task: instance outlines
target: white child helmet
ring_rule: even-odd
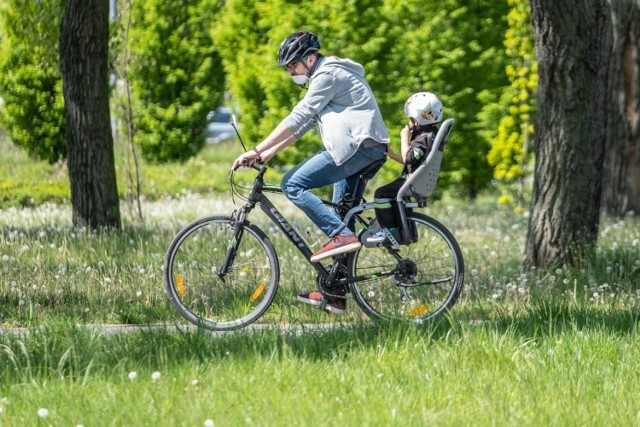
[[[404,113],[410,118],[414,119],[418,125],[426,125],[436,123],[442,121],[443,107],[442,103],[437,96],[429,92],[420,92],[414,94],[410,97],[407,100],[404,107]]]

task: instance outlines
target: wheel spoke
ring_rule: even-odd
[[[385,248],[361,249],[350,256],[350,270],[352,277],[378,274],[382,271],[395,271],[393,275],[385,277],[379,276],[369,280],[352,284],[352,290],[356,300],[366,313],[376,318],[387,320],[398,319],[421,323],[439,314],[454,304],[462,288],[464,265],[461,251],[455,239],[443,225],[428,216],[413,213],[409,218],[418,233],[418,241],[409,245],[402,245],[397,253],[399,260]]]
[[[223,264],[233,233],[229,218],[221,217],[209,217],[192,223],[179,232],[169,248],[165,261],[165,280],[168,294],[172,303],[185,318],[193,323],[215,330],[231,329],[241,327],[256,320],[267,310],[276,293],[279,276],[279,268],[274,249],[267,237],[254,226],[245,226],[237,250],[234,261],[225,275],[221,276],[217,274]]]

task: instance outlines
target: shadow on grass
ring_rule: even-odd
[[[91,368],[92,374],[121,375],[124,365],[154,368],[186,364],[203,364],[230,359],[236,360],[281,358],[285,359],[330,360],[356,358],[373,349],[402,347],[407,345],[443,343],[465,339],[470,334],[481,334],[487,331],[529,339],[545,339],[563,334],[590,333],[632,334],[637,332],[640,315],[635,307],[619,309],[591,305],[587,306],[551,301],[534,304],[513,314],[494,310],[492,318],[471,322],[455,315],[445,316],[427,325],[357,323],[344,325],[336,324],[326,329],[300,327],[284,330],[276,326],[258,330],[244,330],[222,334],[191,328],[143,328],[137,332],[107,334],[100,330],[64,324],[46,326],[22,336],[0,335],[0,379],[8,381],[37,377],[80,375]]]
[[[629,334],[637,332],[640,313],[637,306],[627,306],[623,308],[600,305],[593,305],[575,304],[566,302],[542,301],[528,307],[520,313],[510,314],[497,314],[493,327],[500,331],[508,331],[527,338],[535,338],[556,335],[566,333],[597,331],[605,331],[612,334]]]

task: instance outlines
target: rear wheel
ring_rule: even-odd
[[[446,227],[431,217],[413,212],[408,218],[409,224],[416,232],[419,239],[414,243],[402,246],[397,250],[390,248],[362,248],[350,256],[349,270],[352,277],[369,276],[369,280],[353,283],[351,289],[354,299],[368,316],[383,320],[401,320],[416,323],[423,323],[444,312],[455,303],[462,289],[464,277],[464,265],[462,253],[456,240]]]
[[[180,314],[194,324],[213,330],[228,330],[246,326],[262,316],[271,304],[275,296],[279,280],[279,267],[277,257],[271,242],[259,228],[250,224],[243,224],[234,260],[228,272],[223,275],[219,273],[233,238],[234,224],[230,217],[214,216],[200,219],[188,225],[177,234],[167,252],[164,264],[164,278],[168,297]]]

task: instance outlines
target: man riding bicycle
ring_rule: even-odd
[[[324,148],[286,173],[281,182],[281,188],[288,199],[302,210],[331,240],[310,258],[313,263],[330,257],[358,250],[362,245],[336,212],[327,209],[321,200],[309,190],[333,184],[333,201],[337,203],[345,195],[353,192],[358,172],[375,162],[384,159],[390,139],[378,105],[370,87],[364,78],[364,69],[359,63],[333,56],[325,58],[319,51],[321,46],[318,37],[309,31],[301,31],[288,36],[279,47],[278,66],[284,67],[295,83],[307,89],[305,96],[270,134],[252,150],[240,156],[234,161],[233,170],[245,163],[249,165],[259,159],[265,163],[279,152],[294,143],[318,123]],[[345,310],[345,299],[331,298],[325,308],[329,313],[342,314]],[[298,296],[298,301],[319,306],[324,297],[318,292],[310,292]],[[377,169],[364,178],[371,178]]]

